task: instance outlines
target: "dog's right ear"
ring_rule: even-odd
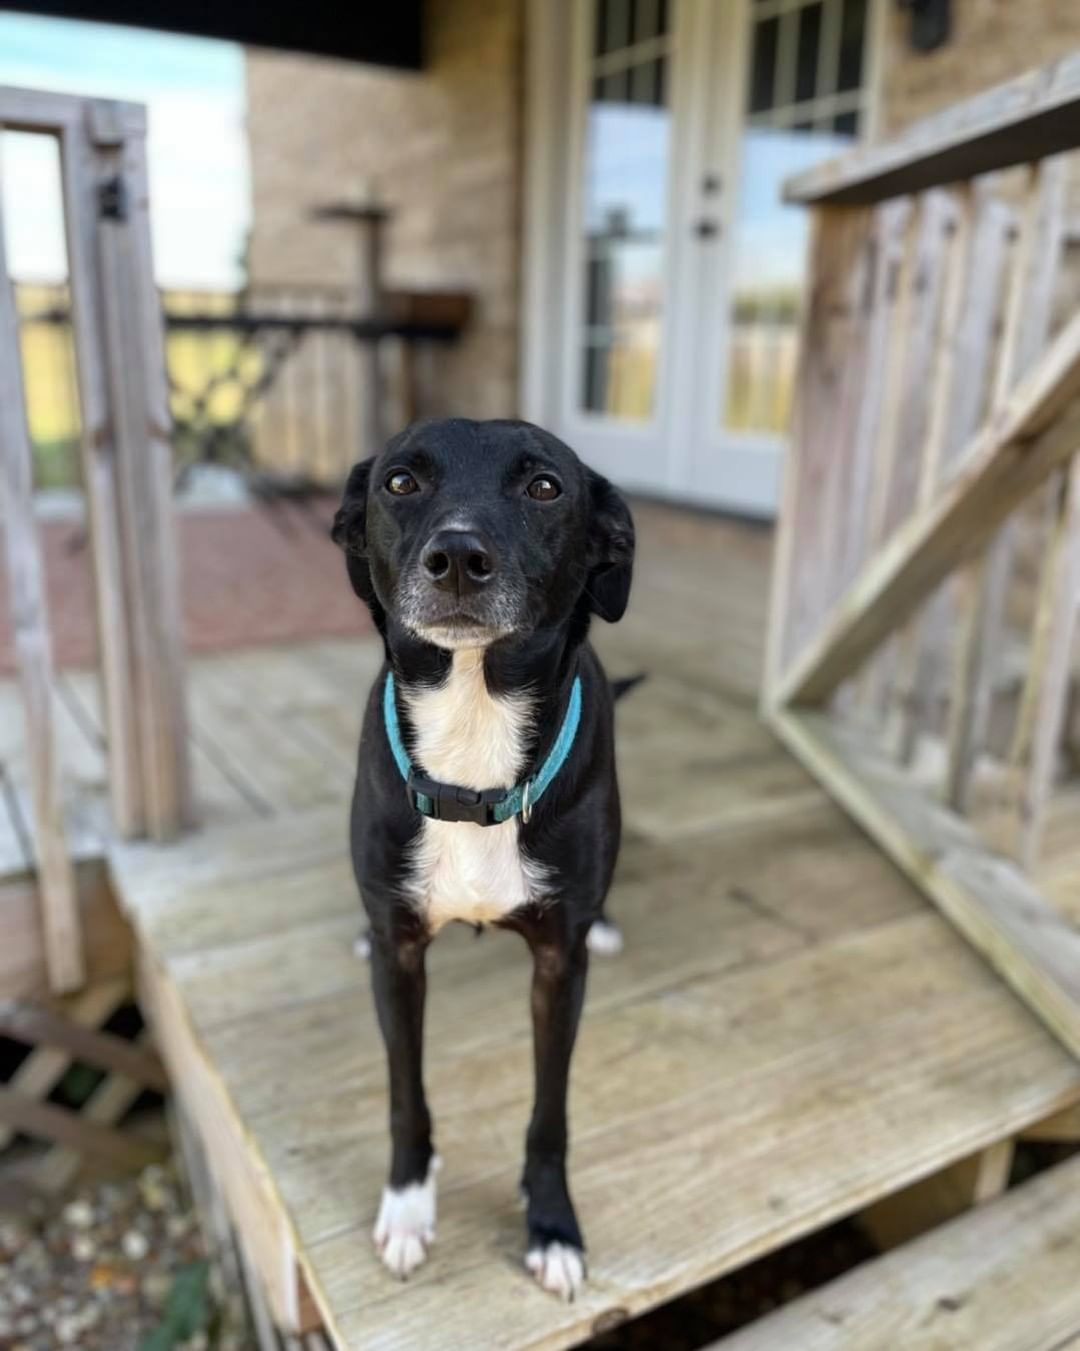
[[[335,515],[330,536],[345,552],[348,574],[355,593],[375,612],[378,605],[372,582],[367,556],[366,523],[368,488],[374,457],[353,466],[346,483],[341,504]]]

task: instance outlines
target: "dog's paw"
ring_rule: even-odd
[[[375,1247],[385,1266],[398,1279],[405,1280],[426,1260],[428,1249],[435,1239],[436,1215],[436,1176],[440,1163],[436,1155],[431,1161],[426,1179],[421,1183],[412,1183],[400,1189],[387,1186],[384,1190],[373,1234]]]
[[[597,919],[591,926],[588,932],[586,941],[589,951],[595,955],[606,956],[618,955],[623,949],[623,935],[617,926],[604,919]]]
[[[573,1301],[584,1285],[586,1274],[584,1255],[577,1247],[553,1240],[545,1245],[531,1248],[525,1258],[525,1266],[543,1289],[569,1302]]]

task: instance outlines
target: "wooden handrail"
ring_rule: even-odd
[[[805,204],[866,205],[952,183],[1073,149],[1080,143],[1080,52],[1035,70],[917,122],[895,139],[860,149],[820,165],[789,179],[784,186],[785,201]]]

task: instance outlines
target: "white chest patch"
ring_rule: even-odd
[[[416,754],[426,773],[441,781],[476,789],[514,786],[523,768],[525,739],[533,712],[530,697],[523,695],[493,697],[487,689],[483,669],[483,650],[455,650],[448,682],[436,689],[406,690],[403,695],[416,732]],[[492,826],[425,820],[413,854],[413,868],[406,887],[418,908],[425,914],[433,932],[452,920],[480,923],[494,921],[545,895],[548,880],[545,867],[529,859],[520,846],[518,818]]]

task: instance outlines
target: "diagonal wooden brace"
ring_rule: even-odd
[[[1055,340],[1031,372],[976,435],[959,458],[956,472],[933,503],[917,513],[872,557],[832,609],[820,631],[779,678],[768,697],[769,705],[821,704],[935,588],[958,565],[983,547],[1003,520],[1060,465],[1080,449],[1080,313]]]

